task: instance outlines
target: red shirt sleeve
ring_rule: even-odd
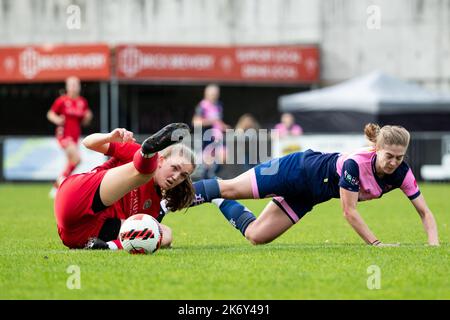
[[[133,160],[133,155],[134,157],[135,152],[141,148],[141,145],[133,142],[123,143],[121,143],[111,142],[108,151],[104,154],[107,156],[113,157],[125,163],[130,162]]]
[[[51,111],[52,111],[59,115],[63,113],[64,109],[63,110],[64,104],[64,97],[58,97],[54,102],[52,106],[51,107]]]

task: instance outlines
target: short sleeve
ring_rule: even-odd
[[[136,143],[121,143],[111,142],[108,151],[104,154],[107,156],[113,157],[123,162],[131,162],[136,151],[140,149],[140,145]]]
[[[347,159],[343,164],[341,175],[339,182],[339,186],[344,189],[354,192],[359,192],[359,182],[360,184],[359,175],[359,167],[355,160],[351,159]]]
[[[400,187],[401,189],[404,193],[410,200],[414,200],[416,198],[420,195],[420,191],[415,178],[413,174],[411,169],[409,169],[405,177],[401,186]]]

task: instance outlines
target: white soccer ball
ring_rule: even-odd
[[[148,214],[137,214],[132,216],[131,216],[123,222],[119,232],[119,238],[123,247],[123,249],[132,254],[151,254],[157,251],[160,247],[163,235],[162,230],[158,221]]]

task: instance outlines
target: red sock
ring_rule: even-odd
[[[68,163],[65,169],[61,175],[62,177],[66,177],[70,176],[73,171],[74,171],[78,164],[79,163],[74,163],[68,162]]]
[[[134,155],[133,160],[133,162],[134,166],[139,173],[144,174],[150,174],[154,172],[156,170],[158,162],[158,153],[155,153],[152,157],[148,158],[144,157],[141,152],[141,150],[137,150]]]

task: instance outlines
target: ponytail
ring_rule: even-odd
[[[410,140],[410,135],[408,131],[404,127],[387,125],[380,128],[380,126],[372,123],[367,123],[364,129],[364,133],[366,137],[374,147],[375,146],[378,148],[382,148],[386,145],[399,145],[403,146],[407,148],[409,144]]]

